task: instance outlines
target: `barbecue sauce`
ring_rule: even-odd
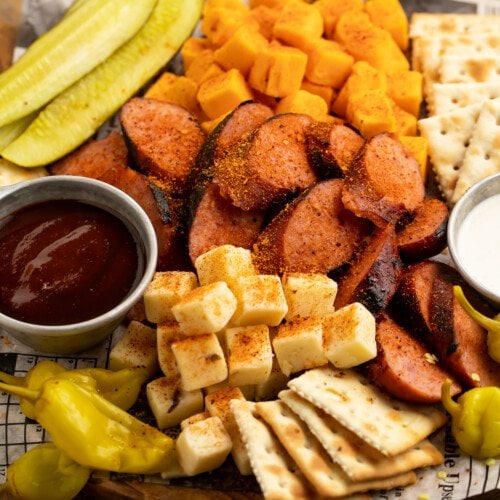
[[[122,221],[107,211],[91,205],[71,200],[59,200],[35,204],[19,210],[0,222],[0,312],[12,318],[26,322],[44,325],[66,325],[91,319],[108,311],[121,302],[130,291],[143,268],[143,258],[135,239]]]

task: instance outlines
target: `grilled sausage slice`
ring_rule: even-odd
[[[182,194],[186,192],[190,173],[194,166],[197,154],[205,138],[204,134],[196,119],[185,109],[177,105],[153,99],[137,97],[127,102],[122,108],[120,115],[120,122],[128,148],[137,167],[144,174],[159,177],[169,191],[176,194]]]
[[[416,209],[423,200],[425,191],[417,161],[407,151],[400,142],[389,134],[384,133],[375,136],[366,142],[347,173],[343,194],[343,200],[346,207],[359,217],[366,217],[379,227],[384,227],[388,222],[395,224],[403,215]]]
[[[320,178],[331,178],[344,177],[345,174],[364,143],[364,139],[350,127],[338,123],[318,122],[314,122],[307,128],[306,135],[306,141],[308,156],[311,163]]]
[[[132,197],[145,210],[153,225],[158,239],[159,253],[157,266],[159,270],[171,270],[189,268],[190,264],[186,256],[186,252],[180,231],[179,202],[170,198],[169,194],[153,181],[129,167],[127,161],[127,149],[121,135],[113,131],[104,139],[86,143],[77,150],[51,166],[51,173],[65,175],[79,175],[101,180],[120,189]]]
[[[385,391],[396,398],[417,403],[435,403],[441,401],[441,387],[446,378],[453,379],[440,365],[434,364],[425,346],[417,340],[405,329],[384,313],[377,320],[376,340],[377,344],[377,357],[367,365],[368,376]],[[457,394],[462,390],[458,383],[454,383],[452,387],[452,394]]]
[[[305,189],[316,181],[316,176],[308,160],[305,145],[305,131],[312,121],[311,117],[301,114],[290,113],[273,116],[236,143],[226,155],[215,163],[215,181],[219,184],[221,195],[234,205],[245,210],[266,209],[282,201],[291,193]]]
[[[391,303],[391,308],[392,312],[400,323],[407,327],[414,335],[427,342],[428,338],[431,334],[430,311],[430,305],[432,289],[434,281],[441,272],[446,272],[449,266],[436,261],[425,260],[421,262],[410,265],[404,271],[399,284],[398,289]]]
[[[258,238],[254,248],[255,264],[262,273],[281,273],[286,271],[301,272],[326,272],[343,264],[349,260],[369,229],[367,221],[357,218],[344,208],[341,199],[343,180],[333,179],[319,182],[303,193],[274,217]]]
[[[375,315],[385,309],[396,292],[402,271],[402,263],[399,256],[396,243],[396,234],[393,226],[389,224],[384,228],[377,228],[367,243],[356,255],[349,269],[339,280],[338,291],[335,302],[335,307],[339,308],[354,302],[360,302]]]
[[[197,171],[204,170],[211,170],[216,159],[222,159],[229,150],[240,140],[249,133],[259,126],[265,121],[273,116],[273,112],[271,108],[263,104],[251,101],[247,101],[238,106],[218,124],[212,132],[208,135],[201,148],[198,154],[196,162],[196,167]]]
[[[454,279],[454,274],[440,274],[434,281],[431,295],[430,308],[431,335],[428,341],[433,347],[442,363],[455,377],[467,387],[487,386],[500,386],[500,364],[496,363],[488,354],[486,331],[477,324],[465,311],[454,296],[453,291],[453,284],[460,284],[464,286],[460,281]],[[474,293],[465,287],[464,290],[472,302]]]
[[[189,230],[188,241],[189,256],[193,264],[199,255],[217,246],[228,244],[244,248],[251,249],[259,234],[264,220],[264,211],[244,211],[236,207],[220,196],[218,186],[213,183],[209,183],[194,211],[194,217]]]
[[[438,199],[433,198],[431,199],[426,199],[418,206],[413,215],[413,219],[400,230],[397,232],[398,248],[402,259],[408,262],[423,260],[438,254],[447,247],[447,225],[449,216],[449,212],[445,203]]]

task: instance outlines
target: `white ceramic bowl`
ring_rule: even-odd
[[[123,221],[141,248],[144,259],[142,276],[138,276],[131,291],[119,304],[104,314],[83,322],[58,326],[38,325],[17,320],[0,313],[0,327],[22,342],[32,347],[38,351],[57,354],[72,354],[89,348],[101,342],[120,324],[129,310],[141,297],[152,278],[156,268],[158,250],[156,237],[152,224],[144,211],[132,198],[118,189],[106,183],[88,178],[73,176],[49,176],[1,188],[0,189],[0,221],[21,208],[37,203],[52,200],[75,200],[96,206],[109,212]]]
[[[479,182],[467,191],[452,209],[447,230],[449,251],[457,269],[468,284],[470,285],[491,302],[495,307],[500,308],[500,295],[480,282],[467,266],[461,254],[458,243],[460,230],[465,219],[472,209],[485,200],[495,195],[500,194],[500,174],[495,174]],[[498,266],[500,266],[500,248],[498,254]],[[500,221],[500,214],[495,214],[496,219]]]

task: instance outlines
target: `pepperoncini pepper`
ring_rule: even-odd
[[[38,363],[30,369],[25,377],[17,377],[0,372],[0,381],[38,391],[47,380],[56,376],[68,379],[96,390],[99,394],[124,410],[128,410],[136,401],[141,387],[147,380],[147,372],[143,367],[127,368],[116,371],[97,368],[85,368],[68,370],[59,364],[49,360],[45,360]],[[20,407],[24,414],[29,418],[35,419],[33,405],[29,400],[21,398]]]
[[[15,497],[25,500],[44,500],[49,498],[53,500],[68,500],[74,498],[85,485],[91,473],[90,469],[81,466],[72,460],[52,443],[43,443],[31,449],[9,466],[7,470],[7,482],[1,487],[0,491],[7,491]]]
[[[107,400],[92,389],[62,376],[53,377],[45,381],[38,392],[22,387],[0,383],[0,389],[28,400],[33,404],[35,420],[50,433],[55,445],[73,460],[83,466],[92,469],[141,474],[156,473],[168,470],[175,455],[174,441],[160,431],[140,421]]]
[[[485,316],[474,308],[466,298],[461,287],[459,286],[454,286],[453,290],[455,296],[462,307],[471,317],[475,321],[481,326],[487,330],[487,344],[488,352],[491,358],[498,363],[500,363],[500,313],[496,315],[493,319]]]
[[[484,387],[472,389],[462,394],[456,402],[451,398],[450,390],[452,382],[447,378],[442,387],[442,403],[452,418],[452,432],[461,450],[475,458],[482,459],[495,458],[500,456],[500,387]]]

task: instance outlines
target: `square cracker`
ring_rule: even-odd
[[[279,397],[307,426],[312,433],[318,440],[335,463],[341,467],[351,480],[360,481],[397,475],[417,468],[442,464],[443,460],[442,454],[427,440],[423,441],[406,451],[393,457],[387,457],[369,445],[325,412],[290,390],[286,390],[279,393]]]
[[[290,381],[288,385],[295,392],[333,417],[343,425],[386,456],[395,456],[414,446],[446,423],[447,415],[431,406],[409,404],[392,399],[353,370],[337,370],[330,367],[311,370]]]
[[[256,404],[256,410],[273,430],[281,443],[319,494],[326,497],[335,497],[349,495],[353,493],[379,489],[388,489],[409,484],[416,482],[416,476],[412,471],[393,477],[363,481],[352,481],[338,465],[334,463],[319,442],[308,429],[306,424],[281,401],[270,401]]]
[[[458,178],[458,171],[464,159],[466,150],[474,129],[482,104],[478,103],[474,105],[463,108],[444,114],[418,120],[418,127],[421,135],[427,140],[430,161],[440,189],[446,200],[450,203]]]
[[[455,204],[466,191],[476,183],[489,176],[500,172],[500,98],[485,102],[481,109],[461,166],[458,172],[458,177],[451,201]]]
[[[311,489],[294,462],[276,438],[268,426],[257,413],[255,409],[255,403],[248,401],[235,399],[230,402],[231,413],[233,413],[247,451],[254,474],[266,500],[296,500],[313,498]]]
[[[438,69],[439,73],[439,83],[462,83],[485,82],[491,82],[500,80],[500,53],[488,56],[470,56],[466,54],[454,54],[446,53],[441,59]]]
[[[409,33],[410,38],[414,38],[423,36],[445,34],[466,34],[492,32],[497,32],[500,25],[500,16],[490,15],[464,14],[456,13],[413,13],[410,20]]]
[[[431,98],[429,104],[429,114],[434,115],[440,115],[479,103],[481,104],[490,99],[494,99],[500,97],[500,81],[492,81],[490,82],[458,83],[438,83],[432,85]]]

